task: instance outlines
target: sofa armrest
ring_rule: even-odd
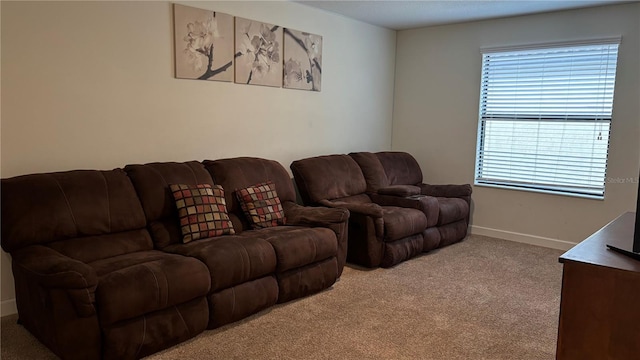
[[[384,187],[377,189],[377,193],[382,195],[401,196],[403,197],[421,194],[421,188],[417,186],[411,185],[393,185],[391,186]]]
[[[346,222],[350,215],[348,210],[343,208],[312,207],[300,205],[289,201],[283,203],[283,207],[287,221],[287,224],[292,225],[315,226],[326,226],[339,223]]]
[[[472,189],[470,184],[456,185],[440,185],[420,184],[422,194],[430,196],[439,197],[453,197],[466,198],[470,197],[472,193]]]
[[[34,245],[15,251],[11,254],[14,263],[28,273],[35,280],[44,287],[51,288],[78,289],[93,287],[97,286],[98,280],[95,271],[88,265],[79,261],[70,258],[48,247],[38,245]]]
[[[11,253],[14,271],[19,271],[27,278],[45,288],[66,290],[79,316],[84,317],[95,315],[95,290],[98,283],[98,277],[93,268],[86,264],[68,257],[46,246],[35,245],[20,249]]]
[[[382,218],[383,214],[382,208],[378,205],[374,203],[352,203],[340,201],[320,200],[319,203],[321,205],[333,208],[341,208],[346,209],[352,212],[377,218]]]

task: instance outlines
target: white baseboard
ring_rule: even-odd
[[[5,300],[0,302],[0,316],[5,316],[15,314],[17,313],[17,310],[15,298],[13,299]]]
[[[487,236],[512,241],[561,250],[568,250],[576,245],[576,243],[557,239],[549,238],[526,234],[495,229],[472,225],[471,228],[471,234]]]

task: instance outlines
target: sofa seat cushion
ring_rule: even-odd
[[[224,236],[200,240],[184,244],[175,244],[162,249],[165,251],[193,257],[203,262],[208,267],[211,279],[211,292],[218,291],[227,288],[274,273],[276,268],[276,257],[273,248],[270,243],[262,239],[235,235]]]
[[[337,240],[334,232],[327,228],[313,228],[294,226],[279,226],[277,227],[269,228],[244,232],[242,236],[248,236],[257,238],[261,238],[269,242],[274,248],[277,260],[277,271],[282,272],[321,261],[337,255]]]
[[[438,221],[438,225],[443,225],[452,223],[461,220],[465,218],[469,215],[469,207],[468,203],[464,200],[460,198],[450,198],[438,197],[439,208],[440,208]]]
[[[416,209],[387,206],[383,206],[383,217],[385,230],[384,241],[394,241],[413,235],[421,233],[424,231],[427,226],[427,219],[425,215],[422,211]]]
[[[96,272],[97,276],[100,277],[115,271],[147,262],[165,258],[167,254],[163,252],[155,250],[148,251],[142,251],[119,255],[98,260],[88,263]]]
[[[195,259],[177,255],[164,253],[157,251],[147,251],[122,255],[90,263],[99,274],[99,280],[96,292],[96,306],[101,323],[105,325],[128,319],[183,303],[197,298],[206,295],[210,288],[210,279],[208,270],[203,263]]]

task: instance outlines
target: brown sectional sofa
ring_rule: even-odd
[[[11,254],[17,305],[21,323],[56,354],[64,359],[131,359],[143,357],[191,338],[208,328],[214,328],[239,320],[275,304],[306,296],[330,287],[341,274],[347,260],[361,265],[389,267],[426,251],[458,241],[467,234],[471,189],[469,185],[423,185],[421,169],[410,154],[396,152],[322,156],[296,161],[290,165],[304,202],[321,207],[306,207],[296,204],[296,192],[286,170],[276,161],[246,157],[230,159],[132,165],[109,171],[84,170],[20,176],[1,181],[2,248]],[[236,234],[205,238],[184,243],[170,184],[223,186],[228,214]],[[267,181],[273,182],[282,205],[287,225],[253,229],[238,202],[235,191]]]
[[[307,208],[295,204],[295,191],[287,173],[278,162],[254,158],[237,158],[203,162],[161,163],[128,166],[110,171],[81,170],[66,172],[28,175],[2,180],[2,248],[11,254],[19,317],[24,326],[55,353],[65,359],[128,359],[142,357],[191,338],[207,328],[214,328],[240,319],[274,304],[308,295],[331,286],[342,271],[346,256],[348,210],[343,209]],[[225,196],[236,234],[182,243],[174,201],[167,186],[174,184],[222,184],[226,191]],[[233,195],[234,190],[268,180],[275,184],[287,218],[287,226],[251,230]]]
[[[331,155],[315,157],[293,161],[291,167],[304,204],[348,208],[351,212],[349,227],[349,261],[368,267],[389,267],[419,254],[460,241],[466,236],[469,221],[471,190],[471,185],[429,185],[423,183],[422,172],[415,158],[406,152],[360,152],[347,155]]]

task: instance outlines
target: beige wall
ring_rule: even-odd
[[[11,3],[3,1],[1,5],[1,28],[2,34],[1,177],[9,177],[28,173],[85,168],[108,169],[134,163],[212,159],[247,155],[279,160],[287,169],[292,160],[315,155],[363,150],[376,151],[390,149],[395,57],[395,32],[289,2],[205,2],[184,4],[205,8],[323,35],[323,77],[321,93],[228,83],[174,79],[173,74],[173,34],[171,5],[167,2],[83,2]],[[2,252],[2,300],[12,299],[14,295],[8,255]]]
[[[618,179],[634,178],[637,182],[640,150],[640,92],[639,88],[640,52],[640,3],[626,5],[611,6],[512,18],[424,28],[398,32],[397,42],[396,73],[392,149],[410,151],[417,157],[425,173],[426,180],[433,183],[473,183],[478,119],[481,61],[480,47],[502,46],[588,39],[622,35],[618,64],[607,176],[615,181],[606,184],[605,201],[474,186],[474,212],[472,222],[474,230],[500,237],[543,243],[554,247],[553,239],[577,243],[623,212],[635,209],[635,198],[638,184],[631,182],[617,183]],[[555,243],[562,248],[570,244]]]

